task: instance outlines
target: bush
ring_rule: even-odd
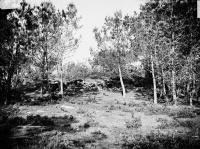
[[[106,134],[102,133],[99,129],[99,131],[96,131],[92,132],[94,138],[99,140],[106,139],[107,138]]]
[[[193,121],[189,120],[185,121],[180,122],[180,124],[182,127],[193,128],[195,125]]]
[[[182,109],[174,113],[174,115],[172,112],[171,116],[175,116],[177,118],[192,118],[196,117],[196,116],[192,109],[190,108],[185,108],[183,109]]]
[[[179,127],[180,126],[179,122],[175,120],[169,121],[167,119],[159,118],[158,117],[157,122],[158,122],[162,123],[158,126],[157,125],[157,129],[168,129],[174,127],[172,128]]]
[[[124,143],[122,147],[128,149],[162,149],[183,149],[181,148],[188,149],[196,149],[200,147],[200,143],[199,140],[192,140],[188,137],[183,137],[172,135],[164,135],[160,133],[151,133],[145,137],[142,137],[138,140],[133,141],[128,143]]]
[[[142,125],[141,118],[139,117],[132,117],[134,118],[130,121],[126,122],[126,127],[129,128],[133,128],[137,129],[141,127]]]
[[[27,122],[32,125],[35,126],[54,126],[55,125],[53,121],[49,118],[47,116],[43,116],[43,117],[39,115],[34,116],[32,115],[28,116],[27,117]]]

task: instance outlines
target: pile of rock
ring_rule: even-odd
[[[66,94],[69,95],[74,95],[79,92],[83,92],[84,85],[84,81],[81,79],[76,79],[78,80],[73,80],[65,83],[65,85],[64,89]]]
[[[98,91],[106,87],[105,82],[104,80],[96,79],[84,79],[86,80],[81,79],[77,79],[75,80],[74,80],[66,82],[63,83],[64,93],[65,95],[72,96],[77,94],[79,93],[88,92],[92,91],[90,92]],[[56,97],[56,100],[60,92],[60,80],[49,80],[49,90],[51,93],[51,97]],[[37,87],[37,90],[41,89],[39,88],[41,87]],[[44,90],[47,91],[46,87]],[[45,91],[44,95],[46,93]],[[59,97],[60,99],[60,96]]]
[[[89,91],[94,92],[95,90],[95,92],[100,90],[101,89],[105,87],[105,82],[103,80],[87,79],[83,80],[81,79],[77,79],[79,80],[74,80],[66,83],[66,87],[65,90],[67,95],[69,95],[70,92],[72,96],[73,95],[77,93],[84,92],[91,92]]]

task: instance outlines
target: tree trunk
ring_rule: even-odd
[[[192,98],[191,100],[190,86],[190,78],[189,81],[188,81],[186,90],[187,96],[186,96],[188,101],[188,98],[191,105],[191,102]]]
[[[62,63],[61,61],[60,68],[60,92],[63,99],[63,72]]]
[[[192,90],[190,91],[189,92],[189,98],[190,106],[193,106],[193,99],[195,91],[195,90],[192,86]]]
[[[126,96],[125,87],[123,81],[121,70],[120,64],[119,66],[118,64],[119,73],[120,81],[122,89],[123,98],[127,97]]]
[[[166,97],[166,93],[165,82],[165,78],[164,74],[163,65],[161,69],[163,70],[161,70],[162,72],[162,85],[163,95],[165,99]]]
[[[171,46],[172,50],[171,48],[171,53],[173,54],[172,59],[172,75],[171,79],[172,89],[172,95],[175,107],[176,105],[177,107],[177,103],[176,88],[176,83],[175,74],[175,70],[174,59],[175,49],[174,45]],[[174,40],[174,31],[172,34],[172,43]]]
[[[196,77],[194,73],[193,74],[193,90],[192,92],[193,94],[192,93],[193,97],[194,99],[194,96],[196,96]],[[195,98],[196,98],[197,97],[195,97]]]
[[[192,85],[192,89],[189,93],[190,97],[190,106],[193,106],[193,100],[196,92],[196,88],[195,75],[193,71],[192,69],[192,74],[191,73],[190,78]],[[191,64],[191,68],[193,69],[193,67]]]
[[[49,71],[48,58],[48,46],[47,42],[48,38],[47,40],[48,35],[46,31],[46,37],[45,42],[46,40],[45,45],[46,43],[45,48],[45,63],[46,69],[45,67],[46,76],[45,76],[47,80],[47,91],[49,95],[50,91],[49,80]]]
[[[193,106],[193,100],[192,102],[193,98],[193,93],[191,93],[190,96],[190,106]]]
[[[48,93],[50,93],[50,89],[49,80],[49,69],[48,62],[47,53],[46,51],[46,56],[45,60],[46,66],[46,70],[45,68],[47,82],[47,89]]]
[[[157,93],[156,80],[155,75],[154,64],[152,54],[151,56],[151,66],[152,72],[153,82],[154,96],[154,104],[157,104]]]
[[[45,52],[43,53],[42,62],[42,74],[41,87],[41,97],[43,98],[44,89],[44,85],[45,71]]]
[[[11,85],[11,81],[12,77],[9,73],[8,76],[6,83],[6,98],[4,104],[7,105],[8,103],[8,101],[10,98]]]
[[[193,102],[192,101],[194,98],[195,95],[198,99],[198,97],[196,93],[196,80],[195,69],[194,71],[195,67],[193,64],[195,63],[191,63],[192,73],[192,77],[191,75],[192,81],[192,98],[190,102],[190,106],[193,106]],[[195,60],[195,56],[193,54],[192,56],[192,62],[196,61]]]
[[[174,1],[172,1],[172,7],[171,16],[173,25],[172,32],[171,47],[172,61],[172,76],[171,80],[172,86],[172,94],[175,107],[176,105],[177,107],[177,102],[176,91],[176,87],[175,72],[174,57],[175,51],[174,38],[175,40],[175,34],[174,29],[173,31],[175,25],[175,21],[173,20],[174,16],[174,11],[173,4],[174,6]]]
[[[11,86],[12,80],[12,78],[14,74],[15,69],[15,65],[12,64],[15,62],[11,62],[9,67],[7,80],[6,81],[6,98],[4,104],[7,105],[8,103],[9,98],[10,100],[10,93],[12,85]]]
[[[192,94],[193,90],[193,88],[191,91],[192,86],[190,85],[192,82],[191,83],[192,79],[191,74],[189,74],[189,80],[187,86],[187,92],[189,99],[190,106],[194,105],[193,104],[192,102],[193,98],[193,92]],[[189,73],[190,73],[190,72],[189,71]]]
[[[175,71],[173,67],[172,74],[171,82],[172,84],[172,94],[175,107],[176,105],[177,107],[177,102],[176,91],[175,78]]]
[[[41,96],[43,99],[44,86],[44,82],[43,81],[44,79],[42,78],[44,78],[42,73],[41,87]]]

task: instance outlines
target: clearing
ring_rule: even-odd
[[[29,120],[29,122],[20,122],[18,126],[11,129],[12,137],[11,137],[3,142],[12,141],[16,149],[18,145],[22,148],[86,148],[90,149],[95,148],[101,149],[136,148],[178,148],[185,147],[196,148],[199,144],[199,139],[200,117],[198,114],[199,108],[190,108],[187,106],[181,106],[177,107],[160,105],[153,105],[152,101],[148,101],[145,96],[133,90],[133,91],[128,92],[124,100],[119,92],[112,92],[105,90],[101,90],[97,92],[91,92],[85,93],[79,96],[66,99],[55,104],[49,104],[42,106],[37,105],[33,106],[28,105],[18,106],[17,116]],[[19,143],[22,139],[23,146]],[[35,141],[39,141],[39,143],[35,143]],[[42,118],[47,120],[42,120]],[[52,120],[53,124],[51,125]]]

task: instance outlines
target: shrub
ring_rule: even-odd
[[[36,125],[43,126],[54,126],[55,125],[53,121],[52,122],[51,118],[46,117],[48,116],[43,116],[43,117],[39,115],[34,116],[32,115],[28,116],[27,115],[27,119],[28,123],[34,126],[38,126]]]
[[[167,119],[159,118],[158,117],[157,122],[158,122],[162,123],[158,126],[157,125],[157,129],[165,129],[175,127],[179,127],[180,125],[176,120],[168,121]]]
[[[200,147],[200,143],[199,140],[192,140],[188,137],[183,137],[172,135],[164,135],[160,133],[151,133],[145,137],[141,137],[139,140],[130,142],[128,143],[124,143],[122,146],[123,148],[130,149],[134,148],[139,149],[175,149],[183,149],[181,148],[188,149],[195,149]]]
[[[79,108],[77,112],[79,114],[85,114],[86,112],[87,111],[82,108]]]
[[[130,121],[126,122],[126,127],[129,128],[133,128],[137,129],[141,127],[142,125],[141,118],[139,117],[135,117]]]
[[[175,116],[177,118],[192,118],[196,117],[196,116],[192,109],[190,108],[186,108],[182,109],[174,113],[171,113],[171,116]]]
[[[192,121],[186,120],[188,121],[184,121],[180,122],[180,125],[184,127],[191,128],[195,127],[194,126],[194,122]]]
[[[106,139],[108,137],[106,135],[99,130],[100,131],[96,131],[92,132],[94,138],[99,140]]]
[[[87,103],[91,103],[89,102],[94,103],[98,103],[98,101],[95,96],[93,96],[89,95],[88,99],[86,101]]]
[[[21,117],[13,117],[8,120],[8,125],[14,127],[14,126],[25,125],[27,124],[27,120]]]

